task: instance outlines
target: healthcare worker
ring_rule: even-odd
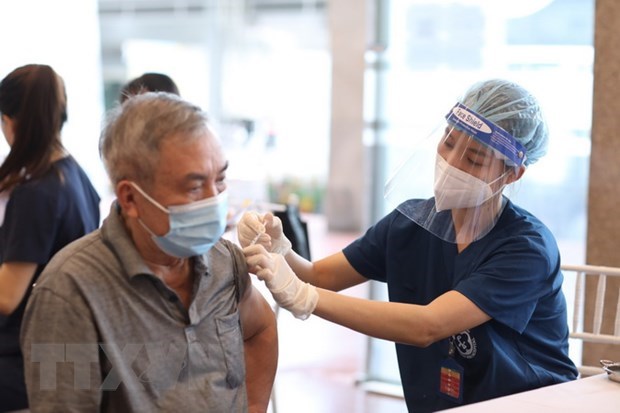
[[[413,413],[441,410],[575,379],[578,372],[568,356],[568,331],[565,299],[561,289],[560,255],[553,235],[545,225],[530,213],[514,204],[503,193],[505,187],[519,180],[530,166],[546,152],[548,132],[537,100],[521,86],[505,80],[493,79],[473,85],[447,114],[433,144],[432,152],[421,150],[400,168],[386,186],[387,200],[394,201],[405,196],[395,209],[342,251],[315,262],[306,261],[294,252],[282,232],[281,223],[269,213],[246,212],[239,223],[238,235],[251,271],[264,281],[278,303],[299,318],[306,319],[311,313],[367,335],[395,342],[401,379],[408,410]],[[335,292],[369,280],[387,283],[390,303],[349,297]],[[425,163],[434,166],[434,196],[427,199],[415,199],[419,170]]]
[[[0,413],[19,411],[29,408],[24,373],[24,363],[19,341],[25,309],[35,283],[51,258],[66,245],[97,228],[100,220],[100,197],[83,168],[63,145],[62,130],[67,120],[67,97],[64,80],[51,66],[42,64],[27,64],[16,68],[0,80],[0,127],[11,150],[0,165]],[[45,329],[54,329],[62,327],[46,325]]]

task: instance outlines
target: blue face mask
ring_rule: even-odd
[[[225,231],[228,208],[228,200],[227,193],[223,192],[216,196],[183,205],[164,207],[148,195],[136,183],[130,183],[152,204],[168,214],[169,220],[169,232],[162,236],[157,236],[139,219],[140,224],[151,234],[153,240],[162,251],[169,255],[181,258],[202,255],[209,251],[212,247],[221,237]]]

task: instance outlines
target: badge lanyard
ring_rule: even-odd
[[[449,338],[449,344],[448,357],[440,364],[440,370],[439,395],[449,400],[460,404],[463,400],[463,390],[464,368],[454,359],[455,353],[454,336]]]

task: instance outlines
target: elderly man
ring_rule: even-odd
[[[243,256],[233,244],[221,238],[226,224],[227,196],[225,179],[227,164],[218,140],[201,110],[176,96],[164,93],[147,93],[135,97],[113,111],[102,134],[100,151],[117,196],[109,215],[100,229],[71,244],[57,254],[47,267],[35,287],[25,315],[22,344],[31,412],[264,412],[268,404],[277,364],[277,338],[275,318],[269,305],[251,283]]]

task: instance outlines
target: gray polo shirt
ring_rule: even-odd
[[[33,412],[242,412],[247,411],[243,339],[237,306],[239,290],[238,280],[248,278],[244,260],[234,260],[234,245],[222,239],[205,256],[193,258],[196,281],[193,298],[189,311],[185,309],[175,293],[150,271],[142,259],[125,229],[116,206],[114,205],[100,229],[68,245],[52,259],[35,286],[26,311],[21,337],[30,407]]]

